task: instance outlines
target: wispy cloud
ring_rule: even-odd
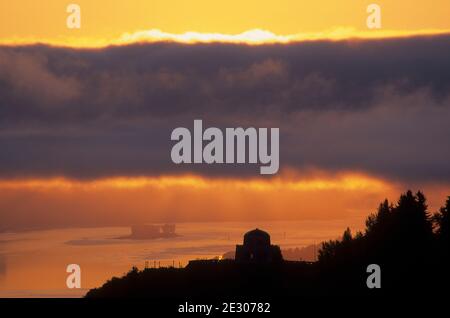
[[[182,33],[172,33],[157,29],[139,30],[132,32],[126,32],[116,38],[93,38],[80,36],[74,37],[43,38],[23,37],[12,37],[0,39],[0,45],[14,46],[19,45],[27,45],[44,44],[63,47],[84,48],[104,48],[110,46],[119,46],[142,43],[157,43],[166,42],[186,44],[215,43],[257,45],[298,43],[298,42],[327,40],[334,41],[357,39],[379,39],[400,38],[422,36],[434,36],[450,34],[450,29],[427,29],[405,30],[388,29],[366,30],[360,30],[350,26],[339,26],[320,31],[312,32],[303,32],[291,34],[277,34],[268,30],[262,29],[250,29],[237,34],[215,33],[209,33],[193,31],[189,31]]]

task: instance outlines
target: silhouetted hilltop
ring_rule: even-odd
[[[283,249],[281,251],[283,259],[290,261],[312,261],[316,260],[317,256],[316,255],[321,244],[315,245],[309,245],[304,247],[298,248],[300,247]],[[222,255],[222,259],[226,259],[233,260],[235,259],[235,251],[228,251]]]
[[[218,298],[227,296],[278,297],[314,297],[329,296],[346,297],[350,295],[376,294],[428,295],[436,294],[450,282],[448,272],[450,247],[449,242],[449,225],[450,197],[442,208],[433,215],[429,212],[424,194],[408,191],[399,198],[395,206],[386,200],[379,206],[377,211],[367,218],[365,231],[353,235],[349,228],[345,231],[341,239],[325,242],[319,251],[317,262],[296,262],[283,260],[278,246],[271,245],[269,233],[256,229],[246,234],[243,245],[236,245],[240,256],[235,260],[208,260],[192,261],[184,268],[164,268],[139,270],[134,268],[122,278],[113,278],[100,288],[89,291],[86,297],[146,297],[156,299],[182,299],[186,297],[201,297]],[[367,267],[371,264],[378,264],[381,269],[381,290],[368,289],[366,282],[368,276]]]
[[[239,263],[229,260],[222,261],[192,261],[184,268],[151,268],[140,271],[134,268],[122,278],[113,278],[100,288],[89,291],[86,297],[126,297],[173,298],[181,298],[187,295],[191,297],[210,296],[266,296],[271,294],[276,290],[282,290],[288,293],[297,293],[298,286],[291,283],[302,281],[303,288],[307,288],[305,282],[315,276],[314,269],[310,263],[292,262],[270,263],[263,264]]]

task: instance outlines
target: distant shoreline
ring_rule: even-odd
[[[136,236],[132,234],[124,236],[122,236],[114,238],[114,239],[123,240],[127,239],[136,240],[150,240],[162,238],[168,239],[173,238],[179,237],[183,236],[175,233],[172,234],[162,234],[153,236],[143,237]]]

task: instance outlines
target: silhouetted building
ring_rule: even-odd
[[[240,262],[265,262],[282,261],[282,256],[281,251],[279,246],[275,245],[271,245],[270,236],[268,233],[259,229],[255,229],[246,233],[244,236],[244,240],[243,245],[236,245],[235,261]]]

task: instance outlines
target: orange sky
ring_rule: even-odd
[[[151,33],[156,37],[178,39],[174,34],[193,32],[200,34],[211,33],[213,39],[220,35],[234,35],[255,29],[268,31],[265,33],[249,33],[250,37],[261,36],[265,39],[278,41],[277,35],[310,38],[338,38],[356,36],[384,36],[447,32],[450,28],[450,2],[446,0],[425,1],[421,0],[379,0],[375,2],[382,7],[382,29],[378,31],[368,30],[366,26],[366,7],[370,2],[361,0],[291,1],[287,0],[263,1],[160,0],[156,1],[138,0],[119,1],[107,0],[73,0],[82,8],[82,26],[80,30],[71,30],[66,27],[66,7],[69,1],[63,0],[37,1],[33,0],[0,1],[0,43],[28,43],[41,42],[73,46],[93,46],[142,40],[148,30],[162,30]],[[385,196],[394,201],[407,185],[400,185],[376,178],[350,172],[339,175],[321,175],[299,179],[283,178],[272,181],[206,180],[194,177],[171,177],[163,179],[148,178],[101,180],[87,183],[62,180],[44,180],[0,181],[2,210],[14,210],[19,216],[39,219],[57,215],[63,210],[73,210],[88,215],[94,211],[90,218],[94,220],[100,215],[118,219],[126,215],[149,215],[165,218],[176,218],[183,214],[195,218],[227,218],[231,219],[274,218],[280,219],[301,218],[327,218],[355,216],[362,220]],[[436,208],[444,202],[445,187],[434,186],[431,195],[432,208]],[[33,215],[26,214],[30,209],[41,210]]]
[[[47,220],[51,220],[47,226],[64,224],[67,219],[91,225],[131,223],[145,221],[229,221],[242,220],[246,221],[267,220],[329,220],[340,219],[347,220],[354,229],[362,229],[367,215],[375,211],[379,203],[385,198],[395,202],[401,192],[406,190],[403,185],[362,174],[350,173],[333,174],[317,173],[301,177],[285,174],[271,180],[255,179],[245,180],[233,179],[205,178],[188,175],[173,177],[114,178],[89,181],[74,181],[62,179],[4,180],[0,183],[0,208],[4,211],[9,211],[5,217],[6,221],[31,224],[40,225]],[[428,197],[431,211],[435,211],[444,203],[449,187],[426,185],[420,188],[425,191]]]
[[[187,0],[131,0],[127,1],[109,0],[79,0],[75,1],[57,0],[40,1],[28,0],[0,1],[0,43],[32,43],[37,41],[63,45],[92,46],[126,42],[131,38],[127,36],[144,31],[157,29],[170,34],[181,34],[192,31],[202,33],[215,33],[233,35],[255,29],[265,30],[277,35],[289,35],[302,34],[300,38],[337,38],[355,36],[371,37],[376,35],[383,36],[399,34],[434,33],[450,30],[448,15],[450,4],[447,0],[423,1],[419,0],[409,1],[378,0],[374,2],[380,5],[382,12],[382,29],[378,31],[368,30],[366,24],[368,1],[354,0],[294,1],[290,0],[264,1],[249,0],[245,1],[231,0],[225,1]],[[66,7],[70,2],[81,5],[82,27],[75,30],[66,28]]]
[[[374,167],[390,164],[381,162],[399,153],[406,158],[416,155],[416,149],[432,159],[419,159],[413,162],[392,160],[394,164],[400,162],[394,169],[402,170],[404,165],[412,165],[405,171],[413,171],[407,177],[403,178],[390,171],[372,169],[377,175],[364,172],[364,164],[360,166],[358,160],[363,161],[369,154],[362,143],[353,144],[348,137],[350,130],[342,135],[345,148],[359,147],[362,153],[356,152],[348,155],[353,163],[348,170],[339,171],[339,157],[333,152],[337,146],[332,144],[335,139],[333,133],[354,126],[370,141],[378,130],[365,130],[368,122],[379,120],[383,129],[391,123],[396,124],[396,118],[401,118],[400,125],[413,126],[409,118],[415,119],[417,113],[424,117],[424,122],[431,123],[418,130],[415,125],[411,131],[421,133],[434,124],[442,121],[432,121],[436,116],[443,118],[447,112],[439,113],[449,103],[440,104],[430,98],[428,92],[422,92],[422,87],[417,87],[418,94],[402,96],[393,95],[393,104],[383,104],[380,111],[369,112],[362,117],[342,116],[340,110],[335,113],[325,115],[324,119],[298,115],[298,125],[305,124],[307,129],[317,125],[327,126],[331,123],[344,123],[333,128],[325,140],[327,151],[313,160],[319,161],[324,157],[337,162],[336,169],[325,160],[324,168],[319,164],[313,167],[288,168],[281,157],[280,171],[276,176],[264,177],[259,175],[242,177],[236,174],[232,177],[222,175],[176,174],[158,175],[159,171],[140,176],[126,176],[139,161],[133,158],[153,158],[137,147],[119,147],[127,144],[131,139],[113,136],[113,146],[101,147],[100,142],[84,146],[85,135],[78,139],[77,126],[73,127],[74,135],[66,133],[65,129],[55,125],[56,129],[45,121],[47,112],[44,113],[42,126],[32,124],[28,126],[26,117],[17,116],[18,122],[8,119],[0,121],[0,143],[3,147],[0,154],[0,160],[9,164],[2,171],[0,178],[0,232],[9,231],[63,228],[60,232],[71,234],[60,239],[59,232],[45,231],[36,239],[12,239],[0,247],[0,252],[4,252],[10,243],[17,244],[22,250],[8,250],[8,259],[0,257],[0,295],[2,290],[13,289],[12,295],[21,289],[47,289],[51,292],[57,288],[65,288],[65,265],[75,261],[83,266],[83,284],[83,288],[100,284],[110,277],[128,269],[130,260],[134,262],[138,259],[130,250],[130,246],[110,244],[102,245],[97,249],[83,245],[69,244],[73,238],[69,235],[79,235],[76,228],[80,227],[111,226],[127,226],[138,223],[169,222],[250,221],[252,227],[264,221],[271,224],[277,224],[272,221],[307,221],[305,227],[297,231],[304,231],[304,236],[311,235],[308,239],[316,244],[316,237],[323,227],[332,227],[334,232],[335,225],[344,224],[341,234],[348,225],[354,232],[365,228],[365,221],[369,214],[376,212],[378,205],[386,198],[395,205],[401,193],[409,189],[415,192],[419,190],[424,191],[427,198],[430,212],[435,213],[450,194],[450,184],[448,180],[436,178],[436,171],[430,171],[435,162],[446,164],[445,158],[441,161],[433,161],[437,152],[429,152],[427,147],[419,148],[425,142],[411,138],[408,129],[397,140],[411,144],[413,148],[407,147],[402,151],[392,153],[393,147],[385,144],[382,138],[376,140],[379,144],[373,149],[382,149],[384,156],[372,156],[369,167]],[[430,35],[446,33],[450,34],[450,0],[444,0],[314,0],[309,1],[295,0],[229,0],[223,1],[203,0],[40,0],[0,0],[0,50],[19,52],[14,61],[9,53],[0,56],[0,95],[7,90],[15,91],[13,95],[0,96],[0,102],[7,101],[0,106],[1,115],[9,113],[2,110],[10,107],[25,115],[28,108],[18,108],[42,96],[43,103],[31,109],[38,114],[40,109],[52,104],[47,110],[50,118],[61,102],[67,98],[69,107],[62,108],[61,114],[66,112],[70,113],[75,104],[87,105],[86,110],[80,107],[80,114],[89,114],[90,100],[79,99],[85,102],[72,103],[71,98],[86,88],[82,84],[85,78],[67,77],[65,73],[55,74],[47,66],[48,62],[58,58],[58,54],[41,56],[38,51],[35,56],[19,53],[28,49],[11,49],[2,45],[16,46],[26,44],[42,43],[52,45],[74,47],[101,47],[111,45],[126,45],[130,43],[152,41],[175,41],[185,43],[210,42],[224,42],[254,44],[277,43],[323,39],[338,40],[352,38],[373,38],[404,37],[414,35]],[[293,99],[298,99],[300,94],[311,93],[311,101],[324,90],[333,93],[334,78],[322,77],[320,73],[305,74],[306,81],[291,81],[290,73],[285,71],[289,66],[275,60],[269,59],[265,61],[255,61],[255,64],[222,70],[226,77],[230,74],[231,89],[222,93],[233,95],[235,88],[234,83],[245,82],[247,78],[254,79],[257,87],[265,88],[266,79],[275,74],[274,83],[280,78],[298,85],[298,90],[294,90]],[[100,78],[103,84],[111,81],[113,85],[99,85],[105,90],[100,94],[100,100],[113,92],[113,97],[129,94],[134,101],[136,83],[144,82],[159,83],[151,77],[131,77],[130,81],[121,81],[128,75],[119,68],[114,73],[99,72],[95,78]],[[80,167],[88,171],[93,161],[96,168],[102,165],[113,167],[104,174],[97,174],[91,179],[80,179],[63,177],[64,173]],[[368,29],[366,25],[367,14],[366,9],[369,3],[375,3],[381,6],[382,28],[378,30]],[[81,6],[81,29],[69,29],[66,25],[67,14],[66,9],[69,3],[75,3]],[[110,159],[120,152],[129,150],[129,156],[119,156],[115,163],[123,161],[127,170],[115,172],[114,164],[94,159],[101,158]],[[161,76],[163,84],[162,96],[176,95],[177,90],[166,89],[165,84],[173,81],[172,74],[162,69]],[[82,67],[75,67],[73,72],[86,73],[86,77],[91,77],[90,69],[94,66],[81,59],[74,62]],[[303,142],[311,149],[316,148],[321,139],[321,133],[319,129]],[[440,132],[446,130],[432,130],[430,134],[425,135],[426,143],[431,139],[427,136],[442,137],[434,143],[440,146],[443,139],[444,149],[447,134]],[[359,64],[350,78],[355,82],[366,69]],[[424,108],[415,106],[437,103],[434,113],[422,112]],[[36,170],[21,170],[23,163],[34,163],[35,157],[38,162]],[[13,143],[17,140],[27,147],[22,151],[14,151]],[[414,115],[395,108],[395,103],[405,104]],[[385,120],[384,109],[393,109],[394,119]],[[433,64],[438,84],[441,80],[442,69]],[[141,75],[134,71],[143,65],[138,63],[129,65],[132,75]],[[85,50],[55,49],[55,51],[68,51],[75,56]],[[51,174],[40,174],[39,168],[48,166],[49,170],[54,169]],[[30,98],[23,105],[14,101],[28,94]],[[100,156],[100,151],[88,156],[86,153],[97,147],[107,156]],[[385,51],[380,54],[372,54],[382,59],[391,53]],[[60,134],[67,137],[67,146],[59,140]],[[81,117],[80,133],[85,129],[83,125],[87,117]],[[51,153],[54,149],[66,155],[60,157]],[[89,237],[100,230],[96,227],[85,236]],[[301,133],[297,131],[298,126],[290,125],[298,137]],[[70,131],[71,121],[61,123]],[[316,220],[325,221],[326,225],[314,225]],[[235,244],[237,240],[228,238],[226,244]],[[4,272],[8,271],[6,280],[2,275],[1,268],[3,264]],[[247,90],[244,95],[256,95],[253,90]],[[110,113],[106,112],[100,118],[108,120]],[[274,95],[282,95],[275,84]],[[34,134],[39,137],[41,133],[43,142],[39,143],[39,138],[33,139]],[[344,56],[344,60],[351,64],[355,61]],[[111,103],[104,102],[104,109],[110,108]],[[40,150],[34,157],[31,148]],[[143,255],[148,252],[144,249],[135,255]],[[124,64],[122,59],[115,59],[118,65]],[[172,240],[170,248],[175,251],[183,249],[172,246]],[[125,98],[122,104],[127,106],[130,102]],[[384,82],[384,78],[373,77],[380,82]],[[49,140],[47,145],[45,134],[49,132]],[[161,154],[152,149],[149,141],[150,152]],[[422,165],[416,164],[420,160],[427,161]],[[398,59],[410,54],[410,49]],[[344,65],[333,64],[340,70]],[[8,131],[8,123],[15,129]],[[303,59],[298,59],[300,64],[306,64]],[[68,163],[71,159],[81,164]],[[85,96],[98,96],[97,90],[93,94]],[[378,60],[374,58],[374,66],[378,65]],[[403,69],[416,69],[414,65]],[[198,90],[204,86],[191,86]],[[127,130],[126,126],[117,125],[119,130],[123,127]],[[99,127],[101,137],[104,127]],[[296,118],[293,114],[290,119],[294,122]],[[421,67],[417,73],[425,73]],[[87,137],[91,126],[87,125]],[[387,131],[396,132],[390,126]],[[103,258],[108,252],[111,258]],[[410,58],[413,63],[420,59]],[[63,61],[56,67],[65,66]],[[6,81],[10,76],[12,85]],[[21,118],[25,118],[24,123],[23,130]],[[102,124],[100,120],[91,125]],[[184,74],[180,73],[180,78],[185,79]],[[129,254],[129,258],[123,258],[124,254]],[[205,103],[202,98],[197,104]],[[146,125],[151,126],[153,121],[149,121]],[[201,65],[205,59],[198,59]],[[153,90],[160,90],[157,84]],[[97,139],[97,135],[93,133],[92,138]],[[432,176],[420,181],[426,175]],[[437,46],[435,50],[440,50],[442,46]],[[390,68],[394,63],[386,63]],[[298,233],[288,233],[294,237]],[[173,78],[179,75],[174,71]],[[303,156],[306,150],[297,155]],[[350,90],[359,91],[352,86]],[[365,115],[371,120],[366,122]],[[143,106],[138,103],[136,109]],[[105,63],[105,68],[112,64]],[[384,94],[385,90],[381,90],[380,95]],[[142,117],[144,122],[149,117]],[[446,58],[444,51],[442,61]],[[208,76],[204,82],[210,81]],[[36,118],[33,111],[31,117]],[[331,169],[329,171],[315,169]],[[110,237],[118,237],[111,233]],[[356,106],[355,112],[360,113]],[[299,140],[295,137],[294,144]],[[211,89],[205,85],[205,90]],[[390,89],[385,93],[390,95]],[[223,108],[229,108],[227,103]],[[402,115],[397,117],[397,111]],[[155,164],[149,160],[149,165]],[[223,96],[221,91],[218,98]],[[161,104],[161,108],[168,105]],[[139,137],[144,140],[145,135]],[[415,169],[419,166],[420,172]],[[387,102],[392,101],[386,97]],[[309,163],[312,159],[304,161]],[[61,247],[55,248],[59,243]],[[146,88],[141,90],[146,93]],[[95,177],[99,175],[107,177]],[[225,244],[221,241],[217,244]],[[186,57],[182,55],[181,60]]]

